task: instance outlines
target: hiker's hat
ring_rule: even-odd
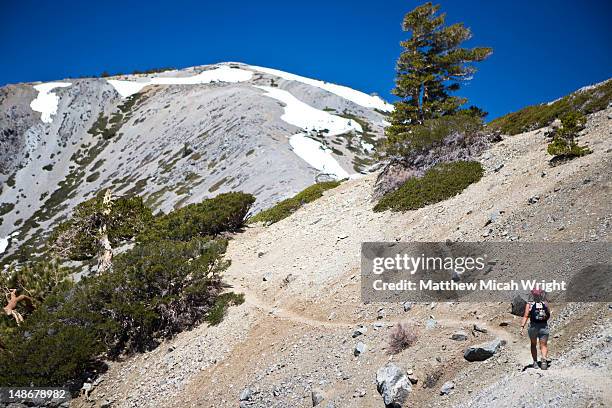
[[[545,291],[539,288],[535,288],[531,290],[531,292],[532,296],[536,297],[540,297],[544,295],[545,293]]]

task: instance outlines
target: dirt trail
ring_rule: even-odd
[[[560,365],[543,374],[531,370],[521,371],[531,360],[527,338],[518,336],[520,318],[509,315],[507,303],[489,303],[484,306],[461,303],[416,304],[408,313],[398,304],[362,304],[360,297],[360,244],[367,241],[511,241],[535,241],[610,240],[612,185],[612,149],[609,110],[592,116],[581,142],[588,143],[594,153],[558,167],[549,167],[544,133],[536,131],[510,137],[483,154],[481,160],[487,171],[482,180],[449,200],[407,213],[373,213],[370,199],[375,175],[348,181],[286,219],[269,227],[253,226],[231,239],[226,256],[233,261],[224,276],[233,291],[245,293],[245,304],[230,309],[223,323],[214,327],[201,326],[160,346],[159,350],[112,367],[93,395],[100,401],[113,395],[116,407],[237,407],[240,392],[247,387],[254,392],[246,408],[311,407],[310,391],[317,387],[325,392],[327,402],[342,407],[381,407],[381,400],[374,383],[376,370],[390,360],[411,371],[420,379],[410,395],[410,404],[417,407],[491,406],[491,394],[510,405],[519,400],[520,387],[541,378],[557,394],[567,396],[568,405],[552,397],[556,407],[585,406],[584,401],[606,401],[604,394],[591,394],[586,386],[575,386],[576,394],[571,393],[572,382],[562,380],[555,386],[554,378],[584,377],[589,386],[603,375],[610,377],[610,366],[603,365],[590,375],[586,366]],[[553,334],[562,336],[551,340],[551,357],[560,358],[578,342],[598,336],[601,330],[592,330],[600,314],[610,310],[592,308],[577,322],[563,320]],[[390,327],[400,320],[412,323],[419,335],[416,345],[395,356],[387,354]],[[507,341],[500,354],[482,363],[467,363],[462,355],[466,346],[491,340],[497,337]],[[451,379],[457,386],[450,396],[440,397],[439,386]],[[469,341],[450,340],[451,334],[460,328],[469,333]],[[550,406],[536,395],[524,406]],[[357,357],[353,352],[358,341],[366,344],[366,350]],[[353,339],[353,330],[362,324],[368,331]],[[488,333],[472,332],[473,324],[487,327]],[[608,350],[605,342],[598,337],[597,348]],[[540,196],[537,204],[528,204],[529,197]],[[488,222],[493,211],[500,214],[492,224]],[[426,379],[433,379],[431,387],[422,387]],[[91,406],[80,400],[74,406]],[[500,321],[509,321],[509,325],[501,328]],[[432,328],[427,324],[431,319],[437,322]],[[130,376],[120,376],[129,367]]]

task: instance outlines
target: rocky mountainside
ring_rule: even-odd
[[[349,88],[272,69],[235,63],[223,63],[149,74],[125,75],[103,78],[70,79],[40,84],[25,83],[0,87],[0,251],[6,258],[22,247],[22,256],[35,253],[47,231],[78,203],[109,186],[115,194],[138,193],[155,210],[167,211],[227,191],[243,191],[256,195],[255,211],[265,208],[323,178],[339,179],[368,172],[375,141],[381,136],[386,114],[392,107],[379,98]]]
[[[232,238],[226,255],[233,262],[224,277],[233,291],[245,293],[245,304],[232,308],[218,327],[204,324],[163,343],[153,351],[110,363],[109,371],[96,380],[90,395],[72,402],[75,407],[312,407],[384,407],[379,390],[401,389],[407,392],[406,407],[604,407],[612,405],[612,308],[606,303],[553,304],[550,345],[551,367],[546,371],[526,367],[531,363],[528,337],[519,337],[520,318],[510,314],[510,303],[362,304],[360,296],[360,245],[367,241],[508,241],[531,242],[611,241],[612,108],[591,115],[579,141],[591,147],[593,153],[552,168],[548,161],[546,128],[505,138],[478,157],[485,169],[484,178],[449,200],[406,213],[373,212],[372,194],[375,174],[344,183],[282,221],[269,226],[255,225]],[[417,329],[416,343],[395,356],[387,354],[389,333],[397,322],[405,322]],[[491,357],[483,361],[468,361],[466,351]]]

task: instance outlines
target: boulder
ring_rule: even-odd
[[[464,353],[464,358],[468,361],[472,362],[477,361],[482,361],[486,360],[491,357],[498,352],[499,348],[505,343],[504,340],[496,339],[490,342],[471,346],[466,349]]]
[[[387,363],[386,365],[377,370],[376,376],[377,390],[382,397],[386,408],[401,408],[405,402],[412,388],[411,382],[405,372],[400,367],[393,363]]]
[[[524,315],[525,309],[527,302],[524,297],[519,294],[518,294],[512,299],[511,308],[511,314],[522,317]]]

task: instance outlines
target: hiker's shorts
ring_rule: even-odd
[[[528,329],[528,333],[530,338],[533,339],[537,338],[543,340],[548,340],[549,333],[549,329],[547,324],[543,325],[530,325]]]

